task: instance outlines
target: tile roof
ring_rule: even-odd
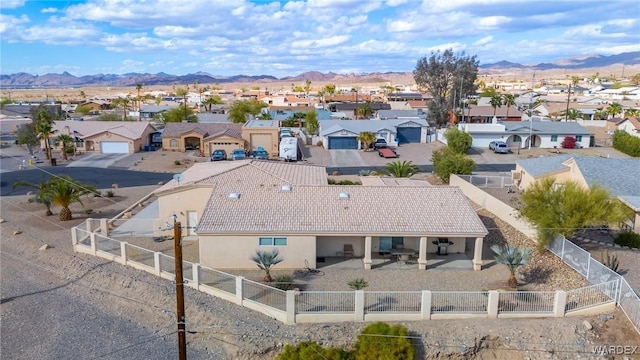
[[[359,179],[363,186],[432,186],[428,181],[408,178],[383,177],[381,176],[360,176]]]
[[[487,230],[467,199],[457,187],[353,186],[340,186],[324,185],[320,186],[294,185],[290,191],[284,191],[281,186],[286,182],[262,184],[249,183],[241,178],[219,183],[215,186],[196,231],[200,234],[222,234],[243,233],[268,234],[326,234],[393,235],[436,236],[440,235],[483,236],[487,234]],[[229,193],[239,193],[239,198],[230,198]],[[341,193],[348,194],[348,198],[341,198]]]
[[[377,117],[380,119],[392,119],[407,118],[422,119],[426,119],[427,115],[427,112],[423,112],[421,108],[420,110],[379,110],[377,113]]]
[[[364,131],[368,131],[377,132],[385,130],[395,132],[398,126],[412,122],[417,124],[422,127],[427,126],[427,121],[423,119],[391,119],[387,120],[334,120],[320,123],[320,136],[325,136],[345,130],[355,134],[358,134]]]
[[[69,127],[69,134],[73,133],[77,137],[84,138],[107,131],[114,134],[122,136],[129,139],[135,140],[141,138],[146,128],[152,125],[147,121],[77,121],[68,120],[64,121],[56,121],[54,125],[54,129],[62,133],[66,133],[65,128]]]
[[[514,122],[498,122],[504,125],[507,133],[513,133],[520,134],[524,132],[528,133],[531,126],[533,134],[562,135],[592,135],[587,129],[576,122],[571,121],[567,122],[561,121],[518,121]]]
[[[242,124],[226,123],[167,123],[165,126],[165,130],[162,134],[163,138],[172,138],[177,137],[189,131],[195,131],[204,134],[214,134],[223,133],[227,130],[235,131],[241,135]]]

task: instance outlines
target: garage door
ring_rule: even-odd
[[[398,127],[397,130],[398,142],[399,144],[406,143],[420,143],[421,133],[421,127]]]
[[[104,141],[100,143],[101,154],[102,153],[129,153],[129,147],[128,142],[106,142]]]
[[[255,151],[260,147],[264,148],[267,152],[273,152],[272,134],[267,133],[259,133],[255,134],[251,134],[250,137],[251,147],[251,151]]]
[[[329,137],[328,146],[329,149],[358,149],[358,144],[357,137]]]

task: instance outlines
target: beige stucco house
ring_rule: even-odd
[[[77,121],[67,120],[65,121],[56,121],[54,125],[54,131],[50,139],[51,146],[55,149],[55,140],[58,135],[65,134],[75,138],[76,151],[84,152],[103,153],[116,153],[129,154],[142,151],[145,145],[151,144],[151,136],[157,130],[147,121],[134,122],[118,121]],[[42,140],[41,147],[44,148],[44,140]]]
[[[640,158],[608,158],[571,155],[557,155],[516,161],[516,169],[511,173],[515,183],[520,189],[525,190],[536,182],[546,178],[553,177],[556,183],[560,184],[572,181],[576,182],[587,188],[593,185],[598,184],[609,190],[611,194],[619,199],[634,212],[635,216],[620,224],[621,228],[640,233],[640,187],[637,181],[640,177]]]
[[[242,130],[242,138],[246,141],[248,150],[253,151],[257,150],[260,147],[269,152],[270,155],[277,157],[279,153],[279,133],[280,129],[278,120],[250,120],[243,125]]]
[[[174,214],[186,229],[185,236],[199,240],[200,264],[219,269],[254,269],[256,264],[250,258],[258,250],[278,249],[284,260],[278,268],[286,269],[303,268],[306,260],[311,267],[315,267],[317,258],[343,256],[346,244],[353,249],[353,256],[362,258],[364,269],[371,269],[372,258],[398,248],[413,249],[418,256],[417,267],[426,270],[427,254],[438,252],[438,243],[445,241],[449,244],[448,251],[462,253],[472,248],[474,269],[480,270],[482,263],[482,242],[488,232],[467,199],[457,187],[413,186],[407,182],[402,186],[343,186],[327,185],[326,169],[322,167],[269,161],[244,161],[196,164],[183,173],[181,179],[170,181],[155,192],[159,206],[159,217],[154,228],[170,231],[163,225],[172,221]]]
[[[204,156],[209,156],[217,149],[222,149],[229,153],[236,149],[241,149],[246,150],[246,144],[242,136],[242,125],[230,123],[167,123],[162,134],[162,148],[166,150],[179,151],[184,152],[188,150],[202,150]]]

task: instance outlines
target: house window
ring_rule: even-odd
[[[557,140],[558,136],[556,135],[551,135],[551,142],[557,142]]]
[[[576,142],[581,142],[582,140],[582,136],[578,135],[577,137],[576,135]]]
[[[178,147],[178,141],[175,139],[171,139],[170,142],[170,147],[173,148]]]
[[[514,135],[513,138],[513,142],[522,142],[522,140],[520,136],[518,135]]]
[[[285,237],[260,237],[259,240],[259,245],[262,246],[286,246],[287,244],[287,238]]]

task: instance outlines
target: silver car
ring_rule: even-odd
[[[489,149],[494,151],[492,152],[497,153],[501,153],[505,154],[510,152],[509,148],[506,142],[502,141],[493,141],[489,143]]]

